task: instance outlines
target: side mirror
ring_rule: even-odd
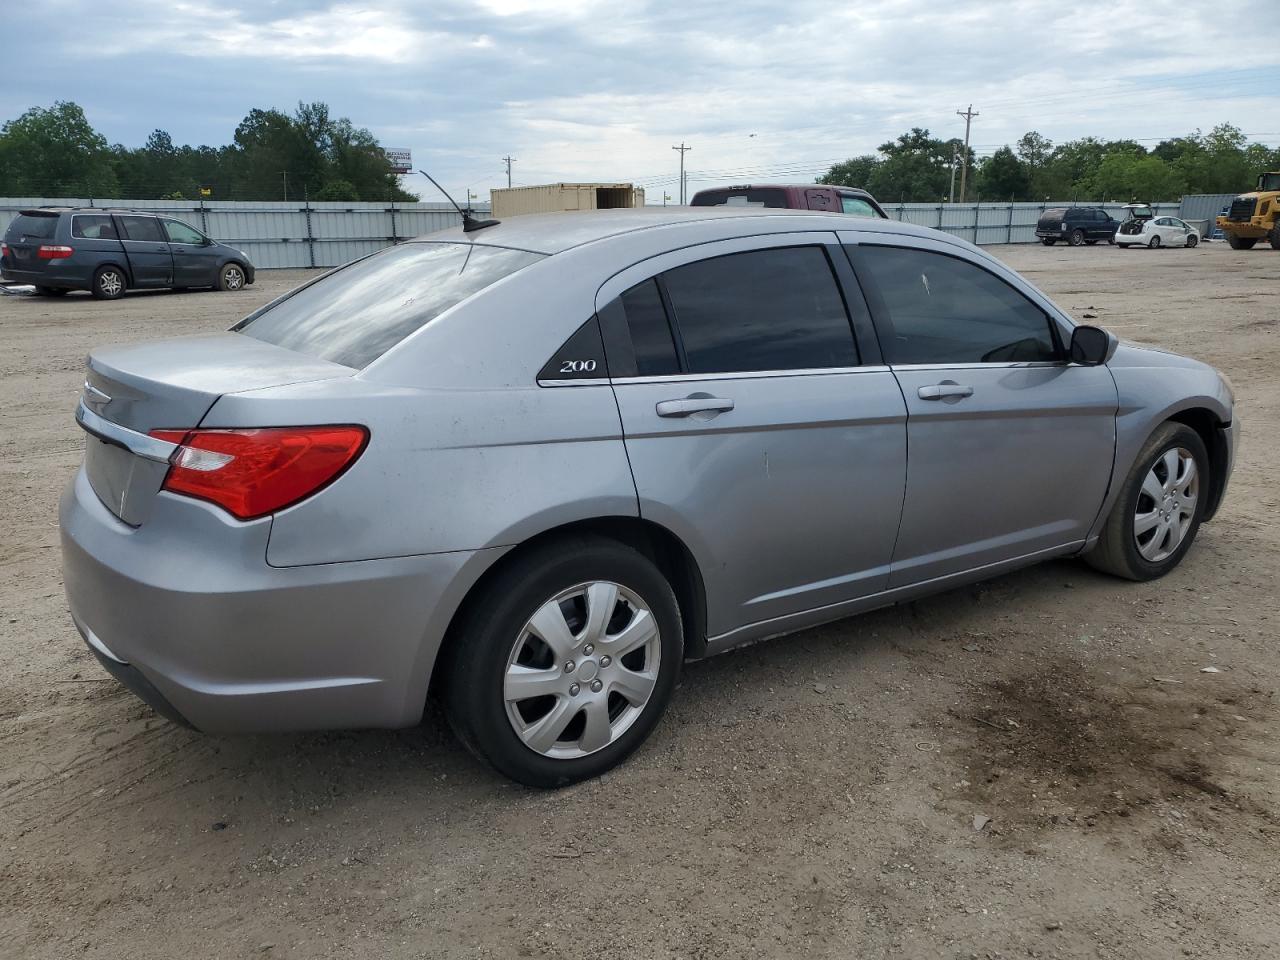
[[[1070,344],[1070,359],[1073,363],[1092,366],[1106,363],[1113,355],[1119,342],[1113,334],[1101,328],[1087,325],[1081,325],[1074,328]]]

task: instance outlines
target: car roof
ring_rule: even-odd
[[[79,207],[44,207],[20,210],[19,215],[36,216],[49,216],[67,213],[118,214],[144,215],[157,216],[162,215],[153,211],[143,211],[129,208]]]
[[[590,243],[641,231],[696,227],[700,222],[731,220],[743,222],[743,234],[814,230],[888,233],[945,240],[952,243],[967,244],[948,234],[912,224],[877,218],[850,217],[839,213],[788,208],[654,207],[521,215],[508,218],[497,225],[467,233],[458,226],[421,237],[416,240],[457,242],[514,248],[551,255]]]

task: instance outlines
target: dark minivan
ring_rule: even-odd
[[[1044,245],[1050,246],[1060,240],[1075,246],[1086,244],[1092,245],[1104,239],[1112,244],[1120,222],[1114,219],[1101,208],[1091,207],[1072,207],[1068,208],[1051,208],[1043,211],[1036,228],[1036,235]]]
[[[872,195],[864,189],[840,186],[812,185],[739,185],[730,187],[703,189],[697,192],[690,202],[690,206],[739,206],[821,210],[859,216],[888,219],[887,215]]]
[[[254,266],[243,252],[208,238],[184,221],[135,211],[94,208],[44,208],[21,211],[9,225],[0,248],[0,279],[13,283],[32,284],[41,295],[62,295],[71,290],[88,290],[98,299],[116,299],[132,288],[184,288],[203,287],[235,292],[254,282]]]

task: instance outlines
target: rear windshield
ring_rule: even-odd
[[[58,220],[58,214],[45,216],[41,215],[19,214],[11,223],[6,233],[6,240],[15,240],[19,237],[25,236],[31,239],[48,239],[53,238]]]
[[[543,254],[467,244],[426,242],[396,246],[331,273],[245,319],[231,329],[252,337],[313,357],[361,369],[446,310],[501,279],[543,258]]]
[[[1042,214],[1040,220],[1044,221],[1061,220],[1065,218],[1067,212],[1065,208],[1046,209]]]
[[[780,189],[763,188],[759,189],[731,190],[727,189],[701,191],[692,198],[691,206],[748,206],[782,208],[788,207],[786,192]]]

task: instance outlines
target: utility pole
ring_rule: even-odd
[[[507,179],[508,183],[508,188],[511,188],[512,184],[512,171],[511,164],[517,159],[507,156],[503,158],[506,164]]]
[[[287,202],[287,171],[282,171],[283,193],[283,200]]]
[[[957,115],[965,118],[966,122],[964,146],[964,154],[962,158],[960,194],[960,202],[964,203],[966,193],[967,171],[969,155],[970,129],[971,120],[980,114],[972,109],[971,103],[965,111],[956,111]]]
[[[672,149],[680,152],[680,204],[684,205],[686,201],[686,182],[684,166],[684,153],[692,149],[692,146],[687,146],[682,142],[680,146],[673,146]]]
[[[954,203],[955,197],[955,182],[956,166],[959,159],[959,152],[953,146],[953,155],[950,176],[950,186],[949,190],[948,203]]]

